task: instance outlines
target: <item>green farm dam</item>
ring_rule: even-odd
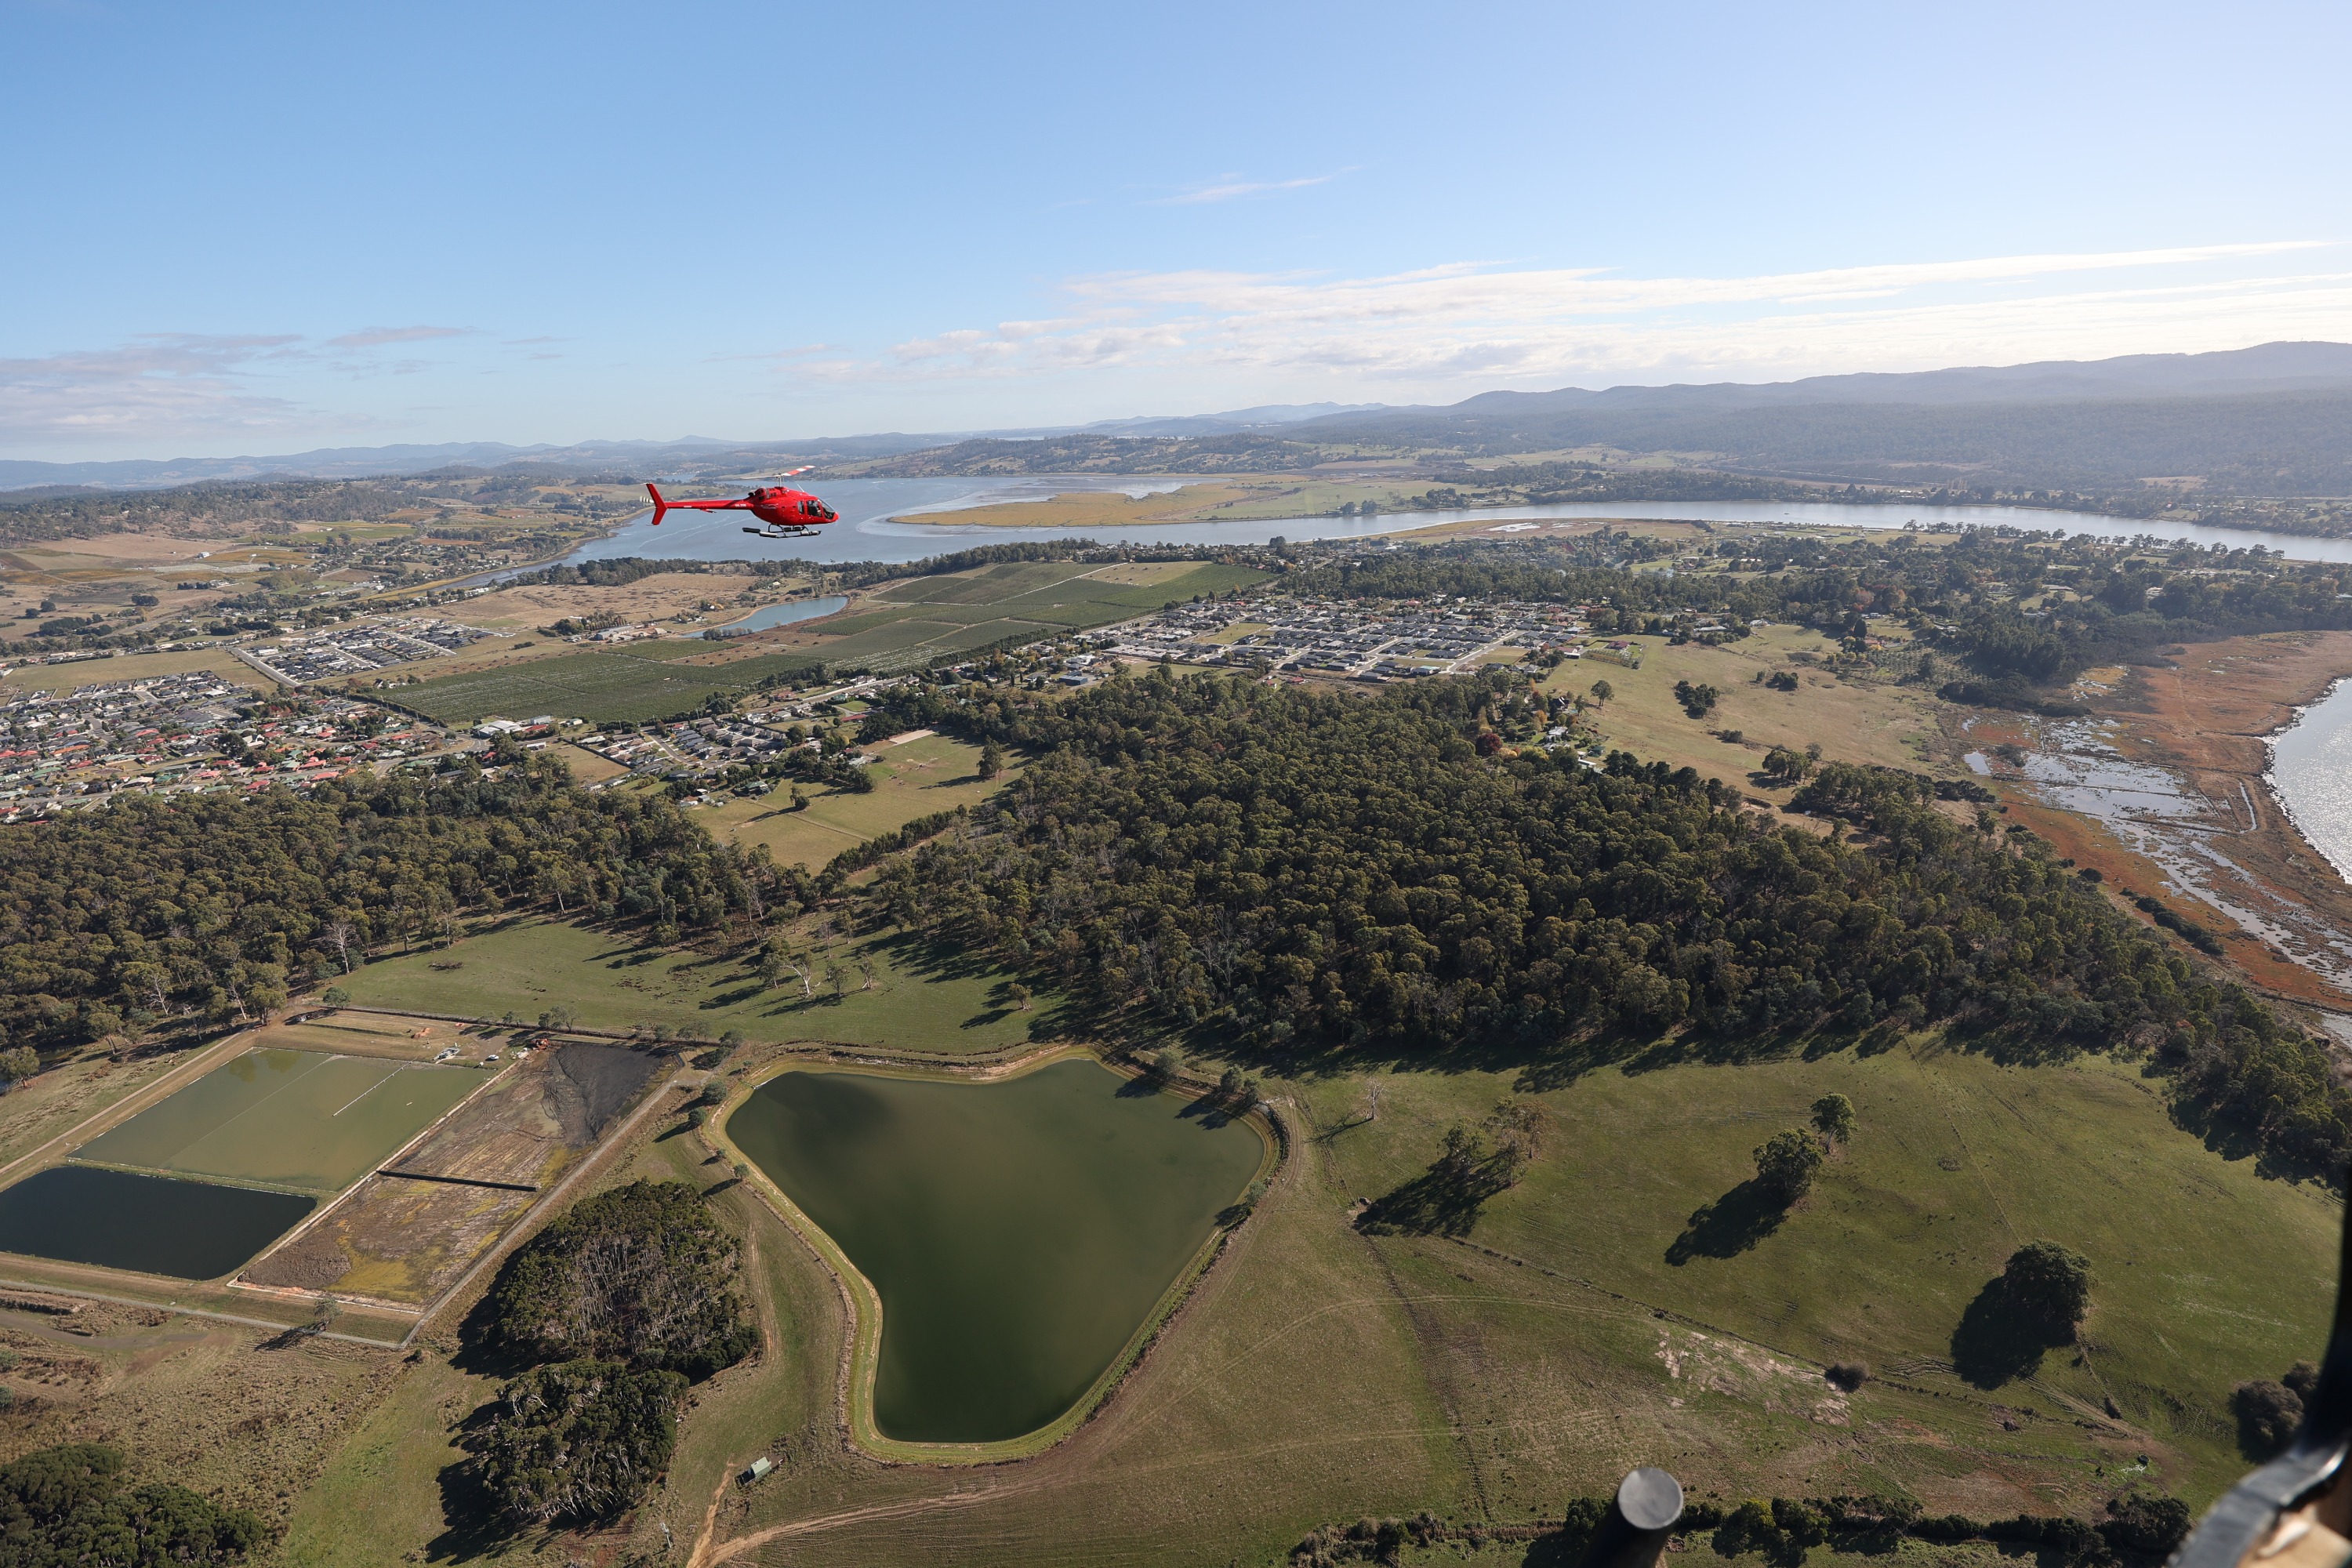
[[[1016,1438],[1050,1424],[1072,1407],[1115,1361],[1260,1168],[1267,1147],[1254,1128],[1075,1058],[999,1083],[981,1085],[834,1071],[788,1071],[758,1089],[728,1120],[728,1134],[839,1247],[880,1297],[882,1333],[874,1396],[876,1426],[900,1441],[974,1443]]]

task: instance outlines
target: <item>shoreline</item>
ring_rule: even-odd
[[[2311,716],[2352,686],[2352,669],[2330,682],[2317,696],[2294,707],[2290,721],[2263,738],[2266,763],[2263,774],[2263,784],[2283,814],[2305,842],[2330,864],[2347,885],[2352,885],[2352,867],[2329,855],[2313,837],[2278,781],[2276,770],[2279,740],[2303,726]]]
[[[2037,756],[2028,773],[2002,764],[1992,777],[2013,809],[2063,855],[2103,872],[2119,908],[2146,921],[2130,899],[2154,895],[2216,930],[2229,962],[2254,986],[2339,1020],[2340,1037],[2352,1040],[2352,879],[2309,838],[2272,775],[2275,741],[2352,676],[2352,632],[2299,632],[2231,638],[2190,645],[2164,667],[2122,668],[2077,689],[2094,710],[2088,719],[2053,721],[1991,712],[1973,716],[1967,734],[1983,746],[2014,739]]]

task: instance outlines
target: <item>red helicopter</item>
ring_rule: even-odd
[[[754,489],[741,499],[667,501],[650,481],[646,487],[654,502],[653,525],[658,527],[668,510],[747,510],[761,520],[761,527],[746,527],[743,531],[768,538],[812,537],[819,527],[837,520],[837,513],[810,492],[783,485]],[[781,478],[789,479],[812,470],[814,464],[786,471]]]

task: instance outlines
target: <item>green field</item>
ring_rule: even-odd
[[[931,736],[899,746],[879,745],[866,771],[877,785],[870,793],[855,794],[826,787],[801,785],[809,804],[803,811],[791,811],[786,790],[697,810],[694,818],[714,835],[741,846],[765,845],[776,863],[817,868],[845,849],[919,817],[980,803],[1020,772],[1013,763],[996,780],[982,781],[975,773],[981,749],[943,736]]]
[[[814,654],[765,655],[717,665],[681,666],[673,661],[688,651],[709,651],[708,645],[678,650],[677,645],[654,645],[668,653],[595,652],[571,653],[478,672],[448,676],[402,689],[399,700],[443,723],[467,724],[489,716],[525,718],[544,714],[601,721],[638,722],[667,718],[691,710],[713,692],[742,693],[765,678],[812,669],[819,660]]]
[[[527,1021],[557,1005],[570,1006],[581,1026],[617,1030],[664,1026],[691,1037],[711,1038],[732,1029],[757,1042],[811,1041],[949,1054],[985,1052],[1022,1044],[1046,1013],[1043,999],[1024,1012],[1004,998],[1005,973],[895,934],[814,939],[816,995],[804,999],[796,981],[763,991],[756,975],[739,959],[638,945],[632,940],[560,921],[520,918],[441,951],[377,960],[341,981],[357,1007],[383,1007],[496,1019],[511,1011]],[[836,996],[823,974],[827,963],[841,972],[842,989]],[[874,965],[870,986],[858,966],[861,958]],[[462,968],[435,969],[455,960]]]
[[[1272,1194],[1118,1396],[1070,1440],[1032,1459],[980,1471],[871,1464],[840,1449],[835,1381],[844,1321],[839,1293],[781,1224],[734,1187],[717,1199],[754,1241],[754,1273],[777,1353],[710,1384],[682,1427],[667,1491],[637,1515],[631,1547],[658,1552],[660,1521],[691,1541],[726,1476],[761,1452],[790,1458],[756,1489],[724,1489],[713,1542],[731,1561],[845,1564],[1203,1562],[1273,1568],[1309,1527],[1426,1509],[1454,1521],[1555,1518],[1569,1498],[1603,1492],[1633,1463],[1664,1463],[1707,1499],[1887,1490],[1981,1520],[2028,1510],[2098,1516],[2107,1497],[2149,1484],[2202,1504],[2242,1468],[2226,1405],[2232,1384],[2315,1354],[2326,1334],[2336,1203],[2314,1189],[2267,1180],[2178,1129],[2137,1072],[2104,1061],[2013,1068],[1927,1042],[1873,1058],[1601,1071],[1542,1088],[1513,1068],[1383,1073],[1379,1119],[1366,1121],[1366,1079],[1352,1072],[1270,1083],[1300,1135]],[[1468,1236],[1363,1233],[1349,1210],[1419,1176],[1450,1120],[1529,1094],[1548,1113],[1544,1148],[1526,1181],[1473,1215]],[[2085,1250],[2098,1273],[2083,1365],[2063,1348],[1998,1379],[1951,1341],[2014,1242],[2041,1234]],[[1861,1127],[1805,1201],[1776,1228],[1690,1219],[1738,1188],[1754,1146],[1832,1088],[1856,1100]],[[1868,1560],[1814,1550],[1813,1567],[1956,1568],[2009,1561],[1994,1547],[1906,1545]],[[335,1489],[391,1473],[390,1431],[381,1423],[329,1471]],[[649,1142],[629,1175],[708,1177],[693,1138]],[[1867,1361],[1873,1381],[1841,1395],[1820,1374],[1828,1359]],[[403,1416],[430,1444],[443,1429],[420,1393]],[[389,1558],[410,1542],[399,1534],[367,1548]],[[404,1483],[421,1504],[436,1506],[422,1475]],[[1459,1546],[1407,1563],[1459,1562]]]
[[[835,1396],[845,1307],[827,1276],[746,1188],[721,1186],[713,1201],[755,1244],[747,1264],[774,1352],[706,1384],[682,1426],[667,1489],[635,1515],[629,1546],[659,1554],[661,1523],[689,1543],[719,1495],[713,1544],[739,1563],[1280,1563],[1309,1527],[1424,1509],[1455,1521],[1556,1517],[1569,1498],[1603,1492],[1633,1463],[1664,1463],[1704,1499],[1888,1490],[1983,1520],[2027,1510],[2098,1517],[2107,1498],[2145,1484],[2203,1504],[2242,1468],[2226,1405],[2233,1383],[2316,1355],[2329,1314],[2336,1200],[2311,1188],[2270,1180],[2179,1129],[2137,1071],[2101,1060],[2013,1068],[1925,1040],[1876,1057],[1597,1070],[1568,1083],[1528,1079],[1513,1065],[1435,1073],[1382,1071],[1379,1119],[1367,1121],[1366,1077],[1350,1071],[1268,1084],[1299,1135],[1272,1193],[1120,1394],[1070,1440],[1032,1459],[982,1470],[876,1465],[841,1449]],[[495,1380],[464,1376],[435,1354],[340,1452],[297,1514],[288,1563],[390,1562],[440,1533],[450,1415],[487,1399]],[[1525,1181],[1472,1216],[1468,1235],[1364,1233],[1349,1211],[1418,1177],[1449,1122],[1518,1092],[1545,1108],[1545,1144]],[[1952,1340],[2015,1241],[2043,1234],[2085,1251],[2097,1272],[2082,1364],[2063,1347],[2000,1373]],[[1861,1127],[1803,1202],[1777,1226],[1736,1223],[1751,1149],[1832,1088],[1854,1098]],[[1868,1560],[1814,1550],[1812,1568],[1948,1568],[2016,1561],[1992,1547],[1912,1543]],[[606,1178],[710,1177],[698,1139],[652,1139]],[[1866,1361],[1873,1380],[1842,1395],[1820,1376],[1828,1359]],[[763,1452],[787,1461],[756,1489],[721,1488],[733,1470]],[[380,1487],[399,1506],[351,1510]],[[1406,1562],[1461,1561],[1456,1548]]]
[[[267,1049],[247,1052],[77,1150],[75,1157],[96,1163],[325,1193],[341,1192],[488,1080],[480,1069],[427,1066],[291,1050]]]

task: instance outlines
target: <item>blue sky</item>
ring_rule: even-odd
[[[209,455],[406,441],[793,436],[1006,426],[1299,401],[1447,402],[1488,388],[1725,379],[2234,347],[2277,338],[2352,338],[2352,114],[2342,108],[2352,8],[2338,5],[180,5],[0,0],[0,455],[25,458]]]

